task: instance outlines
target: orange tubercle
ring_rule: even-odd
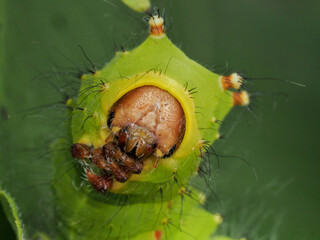
[[[164,35],[164,19],[156,15],[152,17],[151,17],[149,21],[150,29],[150,35],[158,37],[160,37]]]
[[[242,91],[240,92],[233,92],[233,95],[234,105],[245,106],[249,105],[250,101],[249,95],[246,91]]]
[[[155,240],[161,240],[162,235],[162,231],[158,230],[157,230],[154,232]]]
[[[241,76],[240,75],[236,73],[232,73],[231,75],[227,76],[221,76],[220,81],[221,81],[221,85],[224,91],[230,88],[238,89],[240,88],[242,84],[242,80],[243,80]]]

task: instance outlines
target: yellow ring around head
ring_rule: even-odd
[[[197,150],[198,143],[201,138],[200,132],[199,132],[195,115],[195,106],[193,100],[183,86],[176,81],[158,73],[142,73],[131,77],[122,79],[118,79],[114,81],[110,81],[110,88],[103,94],[101,102],[102,109],[104,114],[108,115],[110,109],[116,101],[120,99],[124,95],[130,91],[136,88],[147,85],[151,85],[162,89],[168,92],[178,100],[181,105],[185,115],[186,119],[186,127],[184,137],[181,144],[177,150],[172,157],[177,159],[182,158],[188,155],[195,150]]]

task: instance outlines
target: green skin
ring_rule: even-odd
[[[89,183],[83,180],[84,172],[82,167],[71,156],[69,152],[60,152],[55,155],[55,163],[56,169],[53,184],[56,197],[56,211],[59,222],[57,231],[60,239],[143,239],[150,240],[155,239],[155,230],[161,230],[163,239],[177,240],[188,239],[209,239],[222,219],[206,211],[199,204],[203,199],[203,195],[194,189],[188,188],[189,178],[196,175],[203,151],[204,139],[209,146],[217,139],[219,125],[212,119],[223,120],[233,105],[233,100],[229,92],[222,89],[219,82],[219,75],[211,72],[189,58],[168,39],[165,35],[158,37],[151,35],[137,48],[129,52],[117,53],[113,60],[102,69],[93,74],[82,75],[82,81],[78,98],[68,102],[70,106],[83,108],[83,111],[75,109],[71,113],[71,131],[72,139],[61,141],[54,146],[61,145],[65,146],[80,142],[98,147],[103,145],[106,138],[111,132],[107,127],[107,117],[109,110],[116,101],[128,91],[144,85],[154,85],[167,91],[179,101],[185,113],[186,121],[186,129],[183,141],[180,146],[169,159],[160,159],[156,168],[152,167],[156,157],[152,156],[145,160],[144,169],[140,175],[133,175],[125,184],[116,183],[110,194],[103,194],[96,192]],[[197,93],[191,95],[186,89],[185,84],[188,84],[187,90],[196,87]],[[78,168],[73,167],[74,163]]]

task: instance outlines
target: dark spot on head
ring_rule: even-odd
[[[107,124],[110,129],[111,127],[112,121],[115,115],[115,112],[113,111],[112,110],[109,114],[107,121]]]
[[[163,158],[166,159],[164,158],[169,158],[174,152],[176,149],[176,144],[172,146],[167,154],[163,155],[162,159]]]

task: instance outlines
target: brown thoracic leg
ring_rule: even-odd
[[[128,177],[128,176],[127,172],[120,168],[118,164],[112,159],[107,159],[108,165],[109,163],[110,170],[115,178],[118,182],[123,182],[127,181]]]
[[[109,165],[106,160],[104,156],[102,148],[96,148],[92,153],[92,163],[94,164],[101,169],[108,171],[111,171]]]
[[[98,176],[88,169],[87,168],[86,172],[88,179],[91,184],[97,191],[101,192],[105,192],[111,189],[113,184],[113,179],[110,177],[104,177]]]
[[[122,152],[120,148],[114,143],[109,143],[105,145],[104,145],[103,149],[105,156],[106,159],[115,159],[120,165],[124,166],[132,173],[138,174],[141,173],[143,166],[142,162],[138,161],[136,161],[131,158],[126,154]]]
[[[80,143],[73,144],[71,148],[71,152],[74,158],[81,159],[90,159],[92,163],[96,165],[100,169],[104,170],[110,173],[114,176],[115,180],[119,182],[126,182],[131,173],[139,174],[142,170],[143,166],[143,163],[139,161],[135,161],[126,154],[122,152],[120,148],[114,143],[110,142],[102,147],[93,150],[90,146]],[[108,187],[113,185],[112,184],[109,176],[99,176],[87,169],[86,173],[90,182],[94,188],[101,192],[108,190]]]
[[[103,148],[98,148],[94,150],[92,154],[92,163],[94,164],[101,169],[105,170],[109,172],[114,176],[116,180],[120,182],[124,182],[126,181],[128,177],[125,171],[120,168],[112,158],[106,158]]]
[[[79,159],[83,159],[90,158],[92,155],[91,151],[92,149],[88,145],[80,143],[76,143],[72,145],[70,150],[73,157]]]

